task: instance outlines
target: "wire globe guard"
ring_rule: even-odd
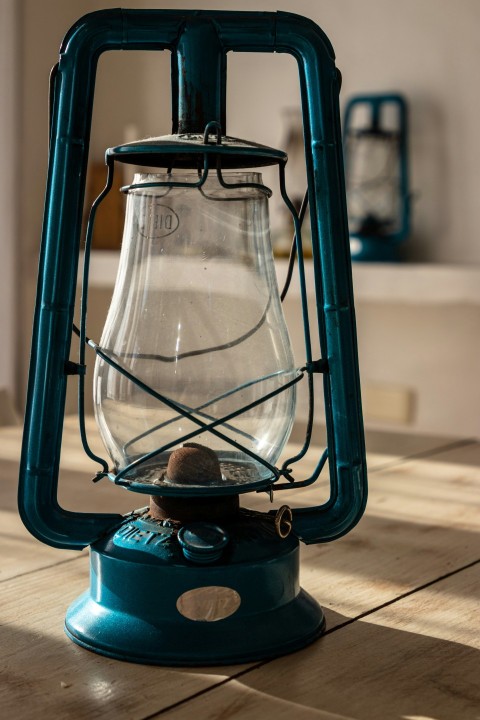
[[[79,20],[68,33],[61,48],[59,65],[53,77],[51,144],[19,488],[19,509],[24,524],[34,536],[53,547],[75,549],[91,545],[91,588],[69,608],[66,621],[67,634],[78,644],[109,656],[137,662],[186,665],[230,663],[276,656],[302,647],[320,635],[325,623],[320,606],[298,587],[298,538],[306,543],[328,542],[346,534],[361,518],[366,504],[366,467],[345,198],[338,103],[339,79],[330,42],[314,22],[289,13],[108,10],[93,13]],[[206,564],[185,558],[175,536],[112,513],[82,513],[61,508],[57,500],[57,485],[77,276],[86,174],[97,61],[103,51],[118,50],[172,50],[173,125],[180,132],[201,132],[212,119],[225,128],[225,76],[227,51],[284,52],[295,56],[299,66],[312,232],[312,243],[319,340],[329,371],[323,376],[332,496],[322,505],[294,509],[292,535],[281,541],[268,528],[268,515],[238,527],[224,524],[231,540],[220,557]],[[224,588],[230,614],[212,620],[188,608],[200,606],[203,588]]]

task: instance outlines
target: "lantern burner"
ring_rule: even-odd
[[[186,443],[180,448],[175,450],[171,453],[167,467],[166,476],[166,481],[178,484],[188,484],[193,481],[196,484],[208,483],[212,481],[216,483],[221,482],[222,478],[222,474],[219,461],[215,452],[206,446],[196,443]]]
[[[212,496],[192,498],[185,499],[181,497],[161,496],[151,495],[150,500],[150,515],[157,520],[172,520],[182,522],[190,522],[198,520],[210,522],[235,516],[239,508],[239,500],[238,495],[232,495],[221,497]],[[181,448],[177,448],[171,453],[163,482],[186,486],[193,485],[197,486],[222,483],[223,476],[217,454],[211,449],[198,443],[185,443]]]

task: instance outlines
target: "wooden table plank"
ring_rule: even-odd
[[[167,720],[181,720],[187,712],[198,720],[221,718],[244,720],[260,716],[265,720],[287,718],[320,718],[328,711],[360,720],[476,720],[480,715],[480,615],[478,609],[480,585],[480,563],[392,604],[321,639],[305,650],[248,671],[235,679],[160,715]]]
[[[410,590],[478,559],[480,555],[478,532],[480,525],[480,445],[476,444],[462,454],[456,451],[446,452],[432,460],[423,459],[408,461],[370,475],[369,499],[365,516],[353,531],[333,544],[302,547],[301,581],[303,586],[325,606],[347,617],[355,617]],[[298,493],[290,505],[305,504],[315,503],[315,489],[307,489],[304,494]]]
[[[208,691],[203,695],[180,705],[175,709],[167,709],[153,716],[148,720],[157,720],[161,718],[167,720],[183,720],[191,715],[199,720],[248,720],[355,720],[350,716],[342,715],[306,706],[299,702],[295,702],[258,691],[239,680],[231,679],[225,687]]]
[[[79,553],[66,550],[59,550],[48,546],[40,542],[30,535],[19,519],[18,514],[10,511],[0,511],[0,546],[1,550],[0,563],[0,597],[1,595],[1,583],[8,579],[46,567],[69,561],[78,557]]]
[[[348,617],[354,617],[454,568],[477,559],[479,552],[476,534],[479,511],[478,470],[475,464],[477,456],[480,466],[480,447],[478,443],[469,448],[444,452],[433,460],[415,460],[402,463],[371,474],[370,493],[366,515],[352,532],[335,543],[302,547],[301,584],[323,604]],[[92,468],[86,457],[72,466],[82,465],[83,473],[70,469],[78,441],[68,419],[66,431],[66,448],[61,479],[61,499],[67,507],[84,511],[90,509],[126,512],[145,501],[136,495],[115,487],[107,481],[91,485],[86,469]],[[9,521],[9,531],[22,538],[21,543],[7,542],[0,561],[4,577],[69,558],[71,552],[48,549],[15,526],[14,515]],[[314,486],[295,492],[276,493],[275,505],[288,503],[292,506],[318,504],[327,490]],[[7,494],[10,505],[15,506],[16,476],[12,475],[8,482],[2,482],[0,504],[4,508]],[[242,502],[256,509],[271,509],[262,495],[250,494]],[[303,472],[307,476],[316,461],[315,457],[302,461]],[[20,432],[15,427],[10,434],[10,443],[18,442]]]
[[[442,658],[442,687],[434,690],[432,704],[418,702],[418,714],[446,696],[448,659],[450,652],[454,668],[457,663],[466,683],[459,708],[468,707],[472,657],[461,645],[460,627],[438,637],[428,624],[430,615],[441,626],[447,616],[465,619],[466,627],[472,626],[472,606],[463,606],[474,585],[460,582],[467,570],[442,581],[442,587],[454,587],[443,606],[433,604],[427,588],[391,605],[405,608],[402,620],[388,617],[389,608],[369,614],[362,622],[351,620],[391,602],[433,580],[479,559],[480,443],[470,443],[432,454],[430,459],[398,460],[370,474],[370,500],[364,520],[349,535],[332,544],[302,548],[301,584],[325,606],[330,634],[307,650],[269,664],[214,690],[210,689],[238,673],[239,668],[183,671],[132,665],[103,658],[75,646],[63,634],[63,619],[68,603],[87,586],[88,562],[84,554],[47,548],[26,533],[15,511],[16,479],[20,432],[0,429],[0,456],[11,457],[0,467],[0,522],[3,528],[0,586],[0,617],[5,660],[2,708],[23,718],[37,717],[39,710],[55,718],[86,717],[145,718],[188,699],[176,712],[198,713],[198,718],[266,716],[325,719],[325,713],[340,713],[341,717],[401,718],[398,714],[389,715],[388,700],[401,701],[401,692],[388,687],[401,676],[406,696],[418,691],[413,670],[431,683],[436,651]],[[93,486],[89,481],[92,465],[78,449],[78,440],[67,420],[61,478],[61,499],[68,508],[127,511],[139,504],[137,496],[103,482]],[[276,494],[275,506],[288,502],[292,507],[319,503],[326,493],[324,481],[317,487]],[[251,494],[244,504],[259,509],[271,509],[264,497]],[[367,715],[367,706],[378,693],[385,715]],[[463,716],[436,713],[435,720],[463,720]],[[309,474],[316,457],[303,461],[301,473]],[[205,691],[204,697],[187,699]],[[218,695],[219,705],[209,704]],[[360,711],[351,703],[358,699]],[[424,653],[428,664],[420,663]]]
[[[476,468],[480,468],[480,441],[467,441],[463,446],[460,442],[457,447],[453,447],[447,450],[443,450],[440,448],[435,453],[435,461],[447,464],[448,466],[455,465],[462,468],[467,467]]]
[[[132,664],[109,659],[80,648],[66,638],[63,632],[63,620],[68,604],[85,589],[88,575],[87,557],[80,557],[75,561],[42,570],[0,584],[0,641],[2,649],[2,661],[0,689],[0,705],[3,717],[15,717],[25,720],[49,717],[58,720],[85,720],[98,717],[117,720],[142,718],[223,680],[241,667],[203,669],[199,671],[180,670]]]

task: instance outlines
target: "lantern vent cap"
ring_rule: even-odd
[[[113,159],[123,163],[153,167],[188,169],[197,169],[204,166],[204,156],[208,155],[213,168],[219,159],[222,169],[249,168],[262,167],[287,162],[287,156],[284,151],[260,144],[228,136],[220,136],[205,143],[203,133],[187,133],[185,134],[173,134],[142,139],[110,148],[106,152],[106,160]]]

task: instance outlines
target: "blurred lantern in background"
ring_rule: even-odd
[[[354,96],[347,102],[344,119],[343,137],[347,200],[352,259],[367,261],[398,261],[401,243],[407,239],[410,229],[410,200],[408,174],[407,124],[407,106],[404,97],[396,94]]]

